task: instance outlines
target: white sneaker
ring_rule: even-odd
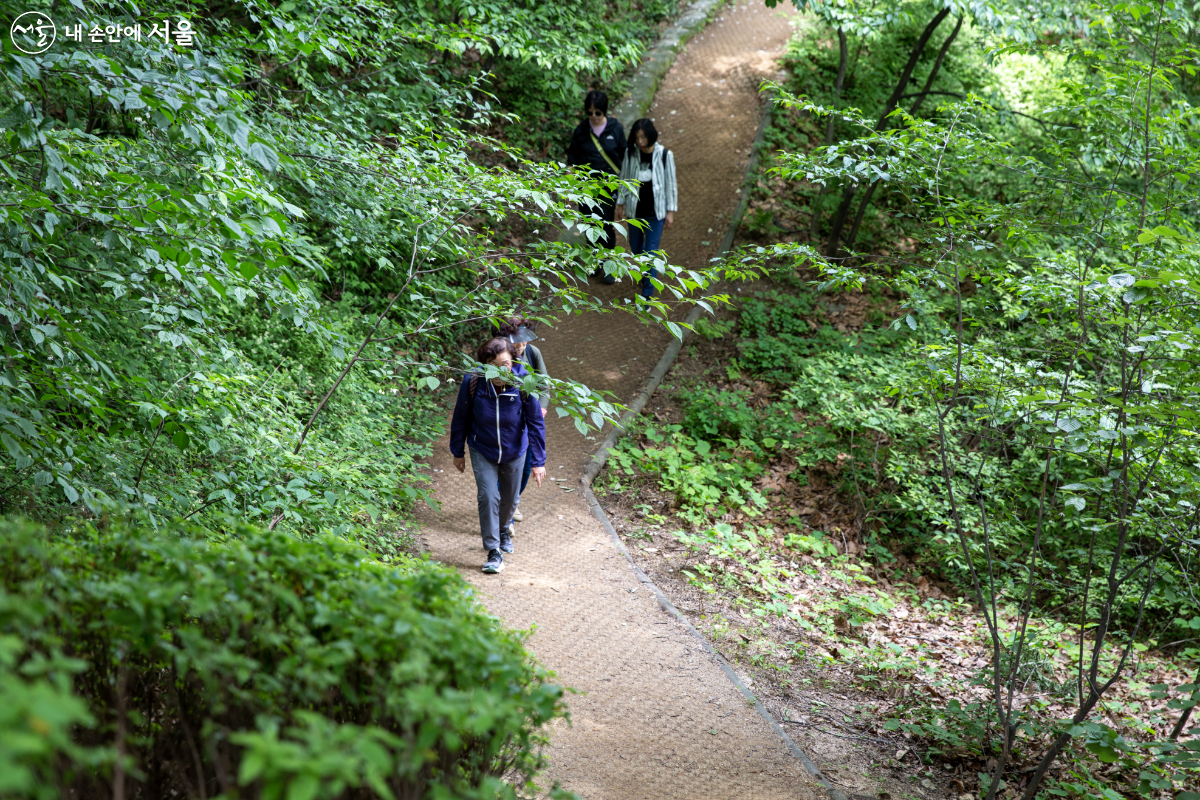
[[[513,510],[512,518],[515,522],[519,522],[523,521],[523,516],[519,510],[519,508]]]

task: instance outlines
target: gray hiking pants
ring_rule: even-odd
[[[501,522],[510,520],[517,501],[525,458],[524,452],[511,462],[495,463],[489,461],[472,449],[468,448],[477,486],[477,501],[483,545],[486,552],[500,549]]]

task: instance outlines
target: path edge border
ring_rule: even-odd
[[[831,800],[851,800],[851,795],[836,787],[787,733],[771,713],[745,684],[730,664],[674,605],[654,582],[634,561],[593,492],[591,484],[606,462],[611,449],[625,432],[625,425],[639,414],[663,380],[681,350],[689,331],[684,329],[681,336],[671,342],[639,393],[595,453],[580,478],[584,496],[594,517],[608,533],[614,546],[624,557],[639,581],[653,592],[659,605],[668,615],[681,624],[715,661],[727,678],[783,741],[791,753],[811,776],[825,789]],[[673,63],[678,51],[699,28],[705,25],[728,0],[699,0],[654,46],[643,63],[649,65],[653,78],[642,81],[636,92],[649,85],[649,95],[644,98],[628,97],[618,105],[617,110],[632,109],[638,117],[649,108],[658,85]],[[768,100],[761,117],[739,193],[739,198],[718,252],[718,257],[728,253],[748,206],[749,196],[749,180],[756,168],[774,105]],[[684,320],[688,325],[695,324],[703,308],[696,305]],[[676,38],[669,45],[664,42],[673,31]]]

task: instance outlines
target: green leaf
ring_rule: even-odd
[[[260,750],[253,749],[249,749],[242,758],[239,770],[238,780],[242,785],[246,785],[257,779],[263,772],[265,765],[265,760]]]
[[[1104,763],[1109,764],[1113,763],[1118,759],[1120,754],[1115,748],[1104,742],[1089,742],[1085,745],[1086,749],[1096,755],[1098,759]]]
[[[254,264],[245,260],[244,262],[240,263],[238,268],[240,273],[247,281],[251,281],[258,273],[258,267]]]
[[[261,142],[255,142],[249,145],[249,155],[267,170],[273,172],[277,170],[279,165],[279,156],[272,148]]]
[[[279,274],[279,280],[288,290],[294,293],[300,293],[300,288],[294,279],[285,271],[281,271]]]
[[[77,502],[80,496],[78,491],[63,477],[59,477],[57,480],[58,484],[62,487],[64,493],[69,503],[73,504]]]
[[[209,273],[205,273],[204,277],[211,287],[219,294],[222,299],[226,299],[226,290],[222,283],[214,276]]]
[[[319,782],[315,776],[307,773],[299,776],[292,781],[288,788],[286,796],[286,800],[313,800],[316,796],[320,787]]]
[[[15,459],[25,456],[25,454],[19,443],[11,436],[7,433],[0,432],[0,440],[8,451],[11,457]]]

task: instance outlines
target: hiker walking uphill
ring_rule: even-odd
[[[658,133],[651,119],[643,118],[634,122],[631,128],[628,150],[625,155],[620,176],[623,181],[636,182],[638,189],[636,193],[623,186],[619,192],[615,220],[620,221],[625,217],[640,222],[640,226],[630,225],[627,230],[632,254],[637,255],[659,251],[664,228],[673,225],[675,213],[678,209],[678,192],[674,158],[671,152],[658,143]],[[652,267],[643,275],[638,295],[646,300],[654,296],[656,288],[651,279],[658,276],[658,268]]]
[[[516,502],[527,449],[532,451],[532,475],[540,487],[545,476],[544,422],[538,397],[508,384],[503,376],[487,380],[482,369],[477,369],[465,377],[458,394],[451,423],[450,448],[455,469],[465,472],[464,446],[469,446],[471,462],[476,482],[480,529],[487,558],[482,570],[492,575],[504,569],[503,553],[514,553],[511,527],[501,527],[511,518]],[[515,362],[515,348],[507,338],[494,338],[480,347],[476,355],[481,365],[491,365],[520,379],[529,374],[523,366]]]
[[[539,349],[532,344],[537,338],[529,321],[521,316],[514,316],[505,324],[500,326],[501,335],[506,336],[513,345],[517,359],[531,372],[549,378],[544,359]],[[526,458],[515,508],[510,522],[523,522],[523,516],[519,510],[520,498],[524,492],[530,478],[532,467],[532,448],[526,450]],[[548,413],[550,397],[548,387],[538,393],[543,420]]]
[[[591,172],[604,176],[616,177],[620,171],[619,165],[626,148],[626,138],[620,121],[607,115],[608,99],[604,91],[592,90],[586,95],[584,103],[585,118],[575,129],[567,149],[567,165],[572,166],[587,166]],[[612,249],[615,245],[615,232],[613,226],[615,207],[615,197],[600,197],[598,207],[583,203],[579,203],[579,212],[603,222],[603,236],[596,241],[596,248]],[[616,279],[604,272],[603,267],[598,267],[593,274],[607,284],[615,283]]]

